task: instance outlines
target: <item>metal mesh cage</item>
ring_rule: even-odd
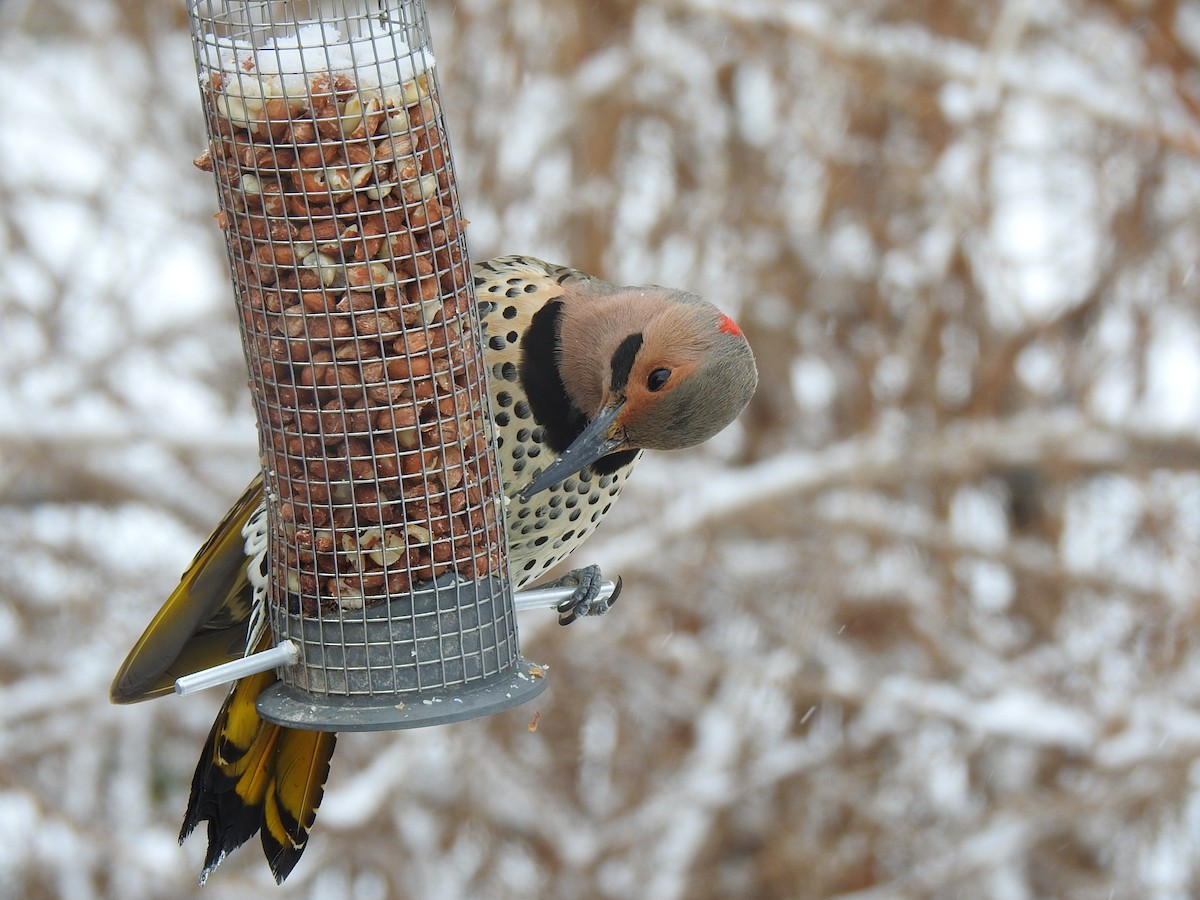
[[[264,694],[259,711],[272,720],[318,728],[390,728],[463,718],[522,702],[542,688],[519,653],[478,320],[423,2],[416,0],[265,2],[194,0],[188,7],[210,147],[196,162],[215,175],[259,429],[267,504],[265,585],[273,637],[299,645],[300,663],[281,670],[281,684]]]

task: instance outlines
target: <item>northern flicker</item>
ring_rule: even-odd
[[[698,444],[725,428],[747,404],[757,383],[751,350],[735,322],[697,295],[656,286],[620,287],[570,269],[527,257],[511,256],[480,263],[473,272],[484,328],[503,492],[508,499],[507,528],[514,587],[526,586],[558,563],[591,534],[616,499],[643,449],[676,449]],[[277,881],[283,882],[301,856],[320,802],[335,741],[333,733],[290,729],[264,722],[257,716],[256,697],[277,678],[271,671],[237,681],[224,702],[197,765],[180,840],[202,822],[208,823],[208,849],[201,883],[226,855],[260,831],[265,855]],[[198,553],[174,591],[131,652],[112,683],[111,700],[124,704],[170,693],[175,678],[223,662],[245,645],[254,599],[251,567],[263,565],[253,530],[265,520],[261,479],[255,479]],[[600,612],[598,569],[589,566],[569,576],[578,589],[560,609],[561,622]],[[254,650],[270,646],[265,633]]]

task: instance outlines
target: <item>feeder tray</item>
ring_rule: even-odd
[[[266,519],[248,525],[248,546],[261,545],[266,565],[250,568],[278,651],[280,682],[261,694],[258,710],[266,719],[290,726],[329,730],[389,729],[456,721],[521,704],[545,688],[520,654],[478,315],[423,1],[415,0],[316,2],[247,2],[192,0],[189,15],[210,146],[196,161],[215,176],[258,424],[266,499]]]

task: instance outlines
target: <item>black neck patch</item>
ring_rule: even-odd
[[[631,463],[640,451],[635,449],[614,452],[603,457],[591,464],[590,468],[600,475],[607,475],[615,472]]]
[[[547,303],[531,317],[530,325],[521,341],[520,380],[536,422],[543,428],[546,445],[556,454],[561,454],[585,428],[589,420],[586,414],[573,403],[568,395],[559,370],[558,361],[563,304],[561,300],[554,300]],[[589,468],[601,475],[611,474],[632,462],[639,451],[629,450],[610,454],[594,462]],[[623,363],[623,390],[642,338],[634,334],[621,343],[623,348],[636,337],[636,344],[629,352],[629,363]],[[620,347],[613,357],[613,372],[617,374],[618,358],[622,352]]]
[[[563,452],[586,426],[588,417],[569,398],[558,367],[558,352],[563,306],[562,300],[554,300],[547,303],[532,316],[529,327],[521,341],[520,380],[535,419],[544,429],[545,442],[555,454]]]
[[[614,393],[622,393],[626,388],[632,367],[643,342],[643,336],[640,332],[628,336],[620,343],[614,352],[611,361],[611,377],[610,390]]]

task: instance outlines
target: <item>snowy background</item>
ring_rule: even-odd
[[[275,889],[255,844],[225,861],[202,897],[509,898],[1185,898],[1200,893],[1200,9],[1196,0],[611,0],[428,0],[473,256],[527,252],[624,282],[659,282],[701,291],[738,317],[759,354],[763,386],[740,423],[700,450],[645,459],[624,500],[576,563],[598,562],[627,582],[614,614],[560,630],[547,612],[521,619],[525,655],[550,665],[550,689],[531,705],[490,719],[424,731],[342,737],[312,842],[286,887]],[[204,139],[182,1],[5,0],[0,6],[0,556],[0,897],[176,897],[193,893],[204,840],[174,844],[192,771],[220,694],[112,708],[105,697],[112,674],[211,527],[256,469],[255,438],[210,177],[190,166]]]

